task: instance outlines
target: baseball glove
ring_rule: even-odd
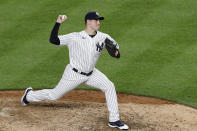
[[[116,57],[115,54],[118,49],[116,47],[117,44],[110,40],[111,39],[106,38],[105,41],[105,46],[108,52],[112,57]]]

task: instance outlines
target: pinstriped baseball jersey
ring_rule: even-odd
[[[68,46],[69,51],[69,55],[70,63],[71,67],[76,68],[80,71],[88,73],[89,72],[93,70],[98,59],[101,53],[105,48],[105,44],[104,41],[107,37],[108,38],[113,41],[117,45],[117,49],[119,49],[117,42],[107,34],[97,31],[97,33],[93,38],[88,35],[85,31],[80,31],[82,32],[74,32],[69,34],[63,35],[58,36],[60,40],[60,46],[66,45],[67,46]]]

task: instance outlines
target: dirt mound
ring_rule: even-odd
[[[38,103],[32,103],[25,107],[21,107],[20,99],[24,92],[25,91],[0,91],[0,131],[112,131],[119,130],[117,129],[113,129],[107,126],[108,120],[108,113],[105,101],[105,97],[103,92],[98,91],[73,90],[58,101],[45,101]],[[197,127],[197,110],[192,108],[181,105],[171,102],[153,98],[142,97],[123,94],[118,94],[119,107],[121,120],[123,120],[131,128],[128,130],[137,131],[164,131],[169,130],[178,131],[182,130],[187,131],[196,131]]]

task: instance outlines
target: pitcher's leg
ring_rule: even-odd
[[[114,84],[102,73],[98,70],[96,69],[89,79],[85,83],[85,84],[90,86],[93,87],[97,88],[101,90],[106,93],[105,94],[106,100],[109,113],[109,121],[112,122],[119,120],[119,115],[118,106],[117,97]]]
[[[36,102],[44,100],[54,100],[58,99],[68,92],[72,90],[82,83],[84,81],[82,80],[75,80],[77,81],[67,80],[61,79],[57,86],[53,89],[46,89],[35,91],[31,91],[27,94],[26,98],[28,102]]]

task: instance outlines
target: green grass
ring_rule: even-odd
[[[81,1],[77,0],[61,0],[57,1],[49,0],[35,1],[31,0],[11,1],[1,0],[0,5],[0,27],[0,38],[1,42],[0,47],[0,90],[20,89],[24,89],[31,85],[34,89],[53,88],[59,81],[66,65],[69,62],[68,57],[68,51],[66,47],[57,47],[49,43],[49,35],[58,15],[67,13],[68,19],[65,23],[61,25],[60,34],[64,34],[77,31],[84,30],[84,15],[91,10],[96,10],[106,18],[101,24],[101,31],[108,33],[120,44],[121,59],[117,59],[111,58],[106,51],[101,55],[96,66],[102,72],[107,75],[109,79],[115,83],[117,92],[162,98],[197,108],[197,22],[197,2],[192,0],[113,0],[93,0],[95,1],[85,0]],[[79,89],[93,89],[81,85]]]

